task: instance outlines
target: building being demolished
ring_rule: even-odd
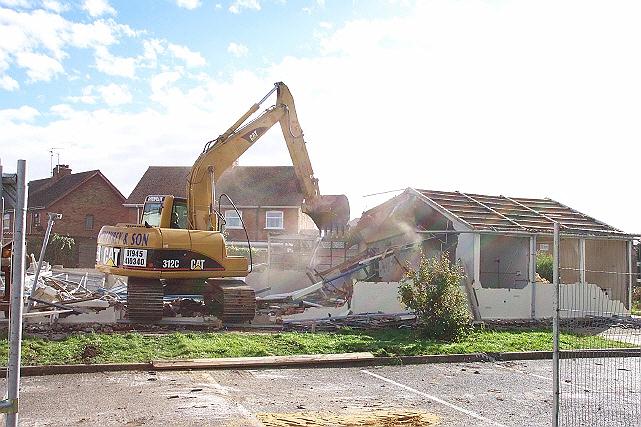
[[[590,287],[592,297],[582,303],[586,309],[607,304],[617,305],[615,312],[629,312],[633,280],[633,243],[639,236],[628,234],[551,199],[515,198],[408,188],[399,195],[365,212],[351,228],[347,238],[339,239],[329,236],[310,244],[306,255],[300,258],[295,251],[288,252],[286,243],[271,246],[268,271],[284,273],[287,269],[280,261],[288,256],[308,265],[303,269],[298,268],[300,280],[295,280],[290,293],[265,294],[260,305],[265,313],[285,302],[295,303],[278,314],[283,320],[365,313],[404,312],[397,298],[398,284],[408,269],[416,266],[422,254],[430,258],[446,251],[452,261],[460,263],[466,275],[462,288],[468,298],[471,313],[475,319],[535,319],[552,317],[553,288],[536,273],[536,258],[538,252],[551,252],[554,222],[560,222],[562,236],[560,258],[562,292],[579,293]]]

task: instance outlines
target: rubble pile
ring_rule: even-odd
[[[47,276],[41,276],[28,298],[33,302],[30,311],[49,310],[53,307],[58,308],[66,308],[81,313],[97,312],[105,309],[109,307],[122,307],[123,303],[119,295],[103,288],[95,291],[90,290],[85,287],[82,281],[78,282]]]
[[[184,317],[210,316],[209,309],[204,302],[189,298],[176,298],[172,300],[164,303],[163,313],[163,317],[175,317],[179,316]]]

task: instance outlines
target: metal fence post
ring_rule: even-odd
[[[553,418],[552,423],[553,427],[559,427],[559,422],[560,390],[559,351],[560,353],[559,342],[560,300],[559,289],[559,269],[560,247],[560,227],[558,222],[554,222],[554,229],[553,258],[553,283],[554,289],[553,312],[553,405],[552,412]]]
[[[39,257],[39,259],[35,272],[32,285],[30,289],[30,295],[32,295],[37,286],[37,284],[42,266],[45,254],[48,244],[52,228],[54,224],[56,219],[61,219],[63,214],[48,212],[48,222]],[[33,300],[29,300],[26,311],[29,312],[33,307]]]
[[[27,194],[26,189],[26,160],[18,160],[17,170],[15,218],[15,231],[13,243],[12,276],[10,311],[9,352],[7,381],[8,395],[7,402],[9,406],[6,421],[6,426],[17,427],[18,419],[18,400],[19,394],[22,323],[24,281],[26,243],[25,239],[26,227]]]

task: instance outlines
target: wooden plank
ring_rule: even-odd
[[[326,364],[364,361],[375,358],[371,352],[361,352],[359,353],[333,354],[301,355],[287,356],[246,357],[226,358],[208,358],[202,359],[166,360],[152,361],[152,366],[156,369],[205,369],[228,368],[233,367],[242,368],[268,366],[286,366],[305,365]]]
[[[70,313],[74,311],[75,310],[68,309],[66,310],[55,310],[43,311],[39,312],[35,311],[27,313],[23,313],[23,317],[25,318],[36,317],[42,317],[49,316],[57,314]]]

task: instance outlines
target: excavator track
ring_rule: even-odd
[[[241,280],[215,279],[209,279],[207,282],[210,294],[213,301],[217,308],[217,316],[225,323],[241,323],[248,322],[254,319],[256,311],[256,302],[255,291]]]
[[[162,319],[163,311],[163,286],[159,279],[144,279],[131,277],[128,279],[127,294],[127,316],[130,321],[139,322],[154,322]]]

